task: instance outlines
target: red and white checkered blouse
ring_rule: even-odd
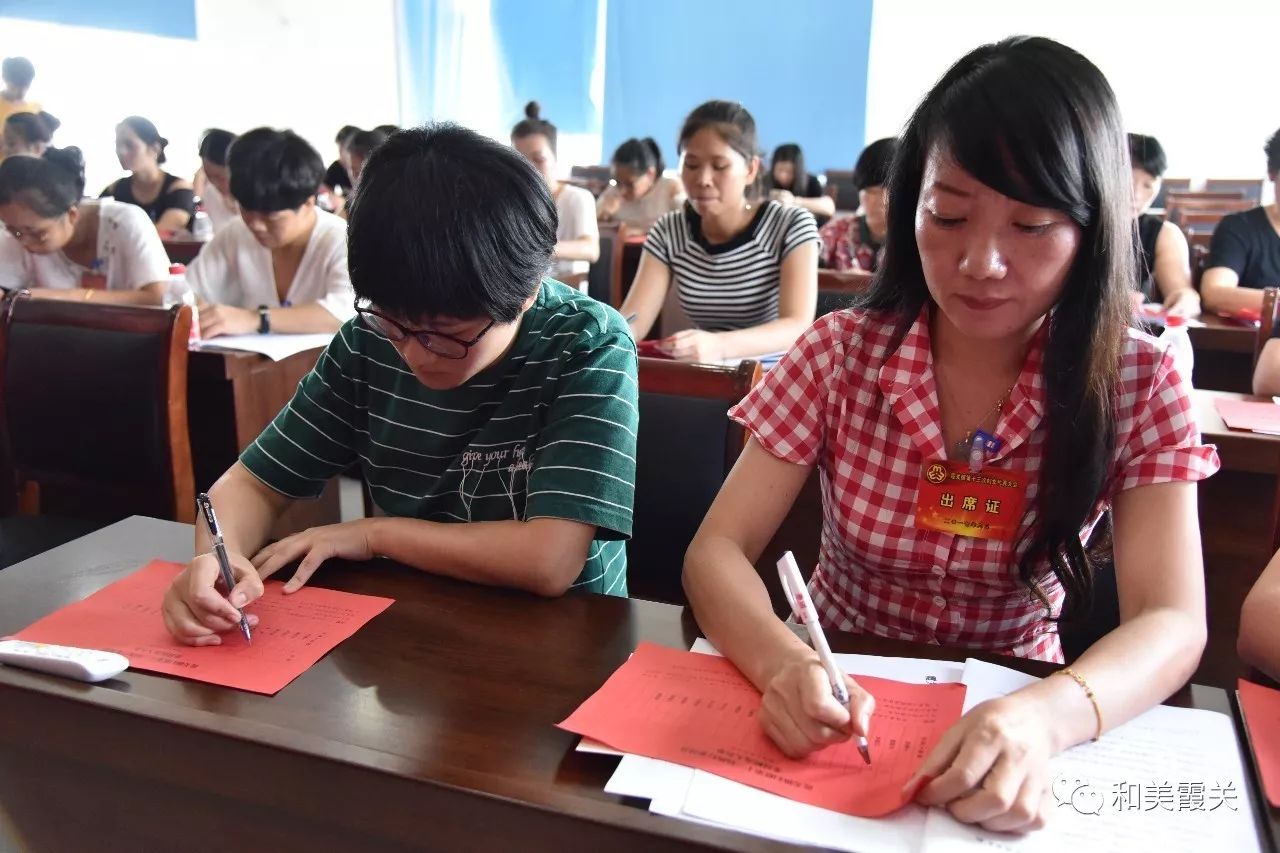
[[[1062,650],[1053,616],[1060,613],[1064,592],[1046,563],[1038,585],[1052,605],[1053,613],[1018,577],[1014,542],[971,538],[915,527],[917,484],[924,460],[946,458],[933,369],[927,306],[895,349],[893,321],[882,314],[848,310],[822,316],[756,388],[730,412],[772,455],[791,463],[820,467],[824,512],[820,559],[809,586],[824,627],[1061,662]],[[1150,336],[1129,330],[1122,352],[1118,385],[1115,452],[1111,477],[1095,514],[1081,532],[1082,542],[1116,493],[1147,484],[1205,479],[1219,468],[1216,448],[1201,444],[1189,388],[1173,368],[1173,361]],[[1043,334],[1037,335],[995,430],[1004,445],[988,458],[987,469],[1022,469],[1028,473],[1027,502],[1019,537],[1032,525],[1044,440]]]

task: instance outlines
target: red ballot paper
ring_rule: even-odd
[[[1246,430],[1259,430],[1269,432],[1280,432],[1280,406],[1272,402],[1256,402],[1226,399],[1214,399],[1215,407],[1226,425],[1231,429]]]
[[[1280,690],[1265,687],[1240,678],[1238,684],[1239,699],[1256,763],[1268,801],[1272,806],[1280,807]]]
[[[858,753],[856,738],[825,748],[803,760],[788,759],[767,737],[758,720],[762,696],[727,659],[642,643],[624,664],[560,726],[564,729],[600,741],[615,749],[693,767],[794,800],[851,815],[869,817],[885,816],[908,802],[902,788],[948,728],[960,718],[965,692],[964,684],[917,685],[870,677],[857,677],[858,683],[877,699],[868,737],[872,764],[866,765]]]
[[[174,640],[163,624],[161,610],[162,596],[183,565],[155,560],[136,572],[113,583],[82,600],[57,610],[14,635],[17,639],[118,652],[129,659],[131,668],[161,673],[266,694],[275,694],[391,604],[393,599],[308,587],[284,596],[281,582],[268,582],[263,597],[248,606],[260,621],[252,630],[252,644],[247,643],[237,629],[224,633],[221,646],[191,647]]]

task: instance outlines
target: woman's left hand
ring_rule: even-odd
[[[1048,763],[1055,750],[1050,729],[1051,716],[1036,699],[1015,694],[979,704],[948,730],[903,790],[911,791],[920,786],[914,800],[922,805],[945,807],[958,821],[977,824],[992,831],[1023,833],[1044,827],[1048,809]]]
[[[702,363],[713,363],[724,359],[723,350],[717,334],[695,329],[678,332],[662,340],[658,346],[674,360]]]
[[[360,519],[354,521],[308,529],[263,548],[251,561],[263,580],[294,560],[303,558],[292,578],[284,586],[284,593],[291,593],[302,587],[324,561],[333,558],[361,561],[369,560],[374,556],[369,541],[369,525],[373,519]]]

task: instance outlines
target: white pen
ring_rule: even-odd
[[[777,565],[782,587],[797,621],[806,627],[810,640],[830,681],[833,695],[837,702],[848,709],[850,698],[843,673],[837,665],[819,622],[815,609],[799,569],[791,552],[787,551],[779,560]],[[865,763],[870,764],[869,746],[866,736],[859,736],[858,750]]]

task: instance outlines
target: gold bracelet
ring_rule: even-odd
[[[1096,716],[1097,728],[1093,741],[1097,741],[1103,732],[1104,724],[1100,705],[1093,690],[1085,678],[1070,667],[1065,667],[1059,672],[1072,678],[1081,688],[1091,703]]]

